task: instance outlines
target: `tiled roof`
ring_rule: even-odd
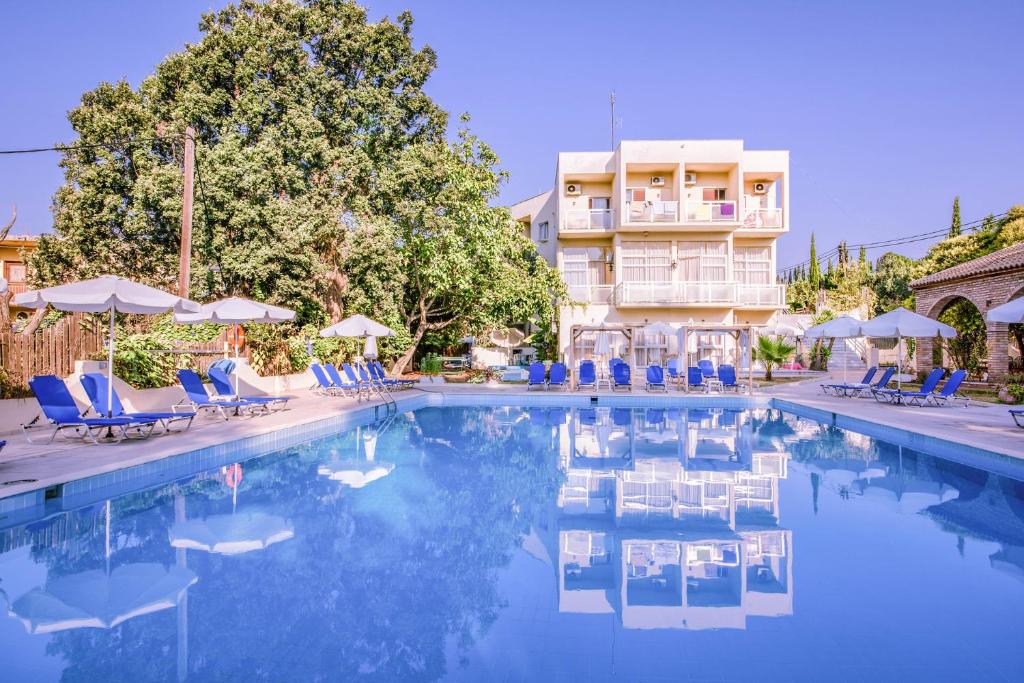
[[[923,287],[947,281],[1019,268],[1024,268],[1024,243],[1019,243],[981,257],[951,267],[916,280],[909,283],[912,288]]]

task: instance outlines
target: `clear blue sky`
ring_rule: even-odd
[[[574,3],[383,0],[368,3],[372,17],[391,16],[408,7],[416,16],[415,39],[439,52],[439,67],[428,89],[447,110],[472,114],[474,130],[496,148],[512,178],[502,197],[511,202],[549,187],[558,150],[606,150],[609,144],[608,93],[617,90],[624,138],[744,138],[750,148],[789,149],[792,155],[792,233],[780,242],[780,267],[802,259],[812,229],[823,251],[839,240],[872,241],[947,226],[953,196],[959,193],[965,222],[1024,202],[1024,53],[1020,46],[1024,2],[659,2],[643,7],[616,2]],[[191,0],[79,2],[6,3],[0,14],[5,28],[0,47],[0,149],[39,146],[72,139],[65,113],[98,81],[125,78],[137,84],[163,56],[196,39],[199,12],[225,3]],[[18,203],[20,232],[41,232],[50,229],[49,201],[61,178],[56,155],[0,157],[0,217]],[[924,247],[906,247],[915,256]]]

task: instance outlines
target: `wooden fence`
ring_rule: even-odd
[[[15,384],[25,385],[33,375],[52,374],[63,377],[73,372],[75,361],[89,358],[103,350],[105,338],[104,330],[96,322],[81,314],[73,314],[63,318],[53,325],[29,335],[21,335],[9,332],[0,332],[0,366],[8,376],[8,380]]]

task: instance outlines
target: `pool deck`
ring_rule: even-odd
[[[227,421],[210,418],[198,418],[187,433],[153,437],[144,441],[126,441],[116,445],[97,445],[56,441],[51,444],[29,444],[21,434],[6,436],[8,443],[0,455],[0,498],[7,497],[155,461],[193,451],[354,413],[361,409],[382,405],[382,401],[358,402],[352,398],[301,395],[293,399],[286,410],[263,416],[233,418]],[[972,402],[970,407],[925,408],[880,404],[871,399],[837,398],[821,394],[819,387],[823,377],[759,389],[754,396],[775,398],[815,411],[916,434],[1024,460],[1024,431],[1015,426],[1005,406]],[[549,401],[559,395],[560,391],[527,391],[523,385],[498,385],[440,384],[396,394],[399,404],[433,393],[466,397],[476,395],[489,398],[545,395]],[[663,397],[665,393],[649,394],[641,389],[629,393],[617,392],[614,396]],[[574,396],[613,396],[609,391],[588,391]],[[669,397],[684,397],[684,393],[671,389]],[[704,398],[707,394],[697,393],[689,395]]]

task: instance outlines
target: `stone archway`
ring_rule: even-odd
[[[945,296],[935,303],[927,314],[930,318],[938,320],[957,329],[958,334],[957,338],[940,343],[939,340],[932,340],[932,364],[940,367],[965,369],[972,374],[977,373],[981,363],[987,363],[987,328],[985,318],[981,308],[968,297],[956,294]]]

